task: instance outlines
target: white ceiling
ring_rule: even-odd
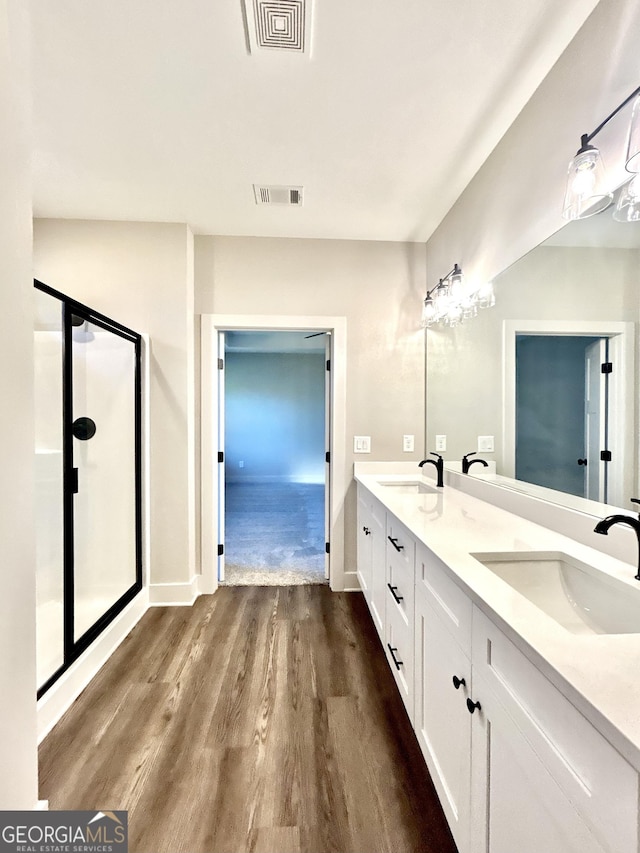
[[[242,0],[31,0],[33,37],[34,143],[34,207],[36,216],[100,219],[187,222],[199,234],[277,236],[424,241],[429,237],[596,4],[597,0],[402,0],[314,0],[311,56],[269,51],[248,54]],[[252,190],[253,183],[303,185],[303,207],[257,207]]]

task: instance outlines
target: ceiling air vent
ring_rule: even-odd
[[[253,185],[256,204],[261,205],[277,205],[302,206],[303,200],[303,188],[300,186],[295,187],[291,186],[275,186],[257,185]]]
[[[259,49],[277,50],[301,53],[309,52],[309,29],[311,0],[245,0],[246,21],[251,53]]]

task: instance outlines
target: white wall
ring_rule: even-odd
[[[0,809],[32,809],[37,803],[36,675],[35,664],[35,575],[33,499],[34,442],[32,295],[31,268],[31,218],[28,59],[28,33],[24,4],[17,0],[0,0],[0,187],[0,323],[2,347],[0,362],[0,398],[3,402],[0,418],[1,453],[0,514],[0,676]]]
[[[591,132],[638,84],[638,46],[640,42],[640,4],[635,0],[600,0],[594,11],[493,152],[427,243],[427,268],[431,285],[457,261],[466,273],[482,281],[491,279],[548,237],[564,224],[561,214],[567,166],[580,143],[581,134]],[[596,138],[613,181],[622,177],[625,136],[630,114],[628,107]]]
[[[424,335],[419,328],[419,311],[424,292],[424,245],[417,244],[295,239],[196,237],[196,313],[238,314],[327,315],[347,317],[347,346],[346,481],[351,483],[353,461],[364,457],[353,454],[353,434],[372,436],[372,453],[365,458],[370,460],[421,459],[424,446]],[[345,573],[355,572],[355,490],[351,486],[345,505]],[[415,434],[415,453],[402,453],[402,434]]]
[[[34,222],[34,276],[40,280],[141,333],[150,334],[150,424],[151,555],[150,578],[152,584],[187,583],[196,569],[195,538],[195,495],[194,446],[195,442],[194,339],[192,306],[193,296],[193,237],[187,225],[39,219]]]

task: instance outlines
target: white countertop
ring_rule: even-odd
[[[474,552],[490,552],[536,550],[563,552],[614,577],[636,591],[640,583],[634,579],[636,567],[446,485],[434,494],[400,494],[379,484],[384,480],[406,480],[410,476],[423,478],[404,463],[392,470],[387,466],[377,466],[387,473],[363,472],[365,468],[375,469],[375,463],[356,466],[355,478],[445,564],[454,579],[480,609],[495,623],[636,769],[640,771],[640,634],[578,635],[569,632],[470,555]],[[434,487],[435,481],[426,475],[422,481]]]

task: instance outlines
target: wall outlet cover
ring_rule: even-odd
[[[494,438],[493,434],[488,436],[478,436],[477,449],[478,453],[485,452],[494,452]]]
[[[446,451],[446,439],[447,439],[446,435],[435,435],[435,451]]]
[[[354,453],[371,453],[371,436],[354,436]]]
[[[403,435],[403,452],[414,452],[414,435]]]

